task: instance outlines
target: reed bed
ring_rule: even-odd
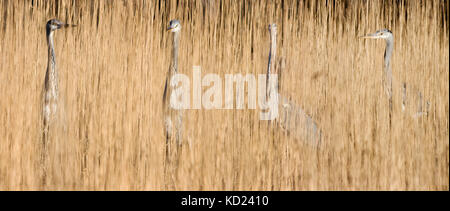
[[[252,1],[192,1],[158,0],[152,1],[26,0],[20,1],[0,0],[0,190],[449,190],[449,1],[293,1],[270,0]],[[269,46],[268,23],[278,23],[277,56],[282,63],[281,93],[297,104],[317,122],[323,133],[320,147],[312,147],[300,138],[296,138],[259,119],[259,110],[187,110],[184,114],[183,143],[179,162],[169,177],[164,176],[164,153],[165,141],[163,125],[162,102],[164,83],[170,60],[171,34],[165,30],[170,19],[179,19],[182,24],[179,63],[179,71],[191,77],[193,66],[201,66],[203,75],[213,72],[222,76],[233,73],[266,74]],[[45,22],[53,17],[79,26],[75,28],[57,30],[55,40],[63,109],[56,125],[52,130],[45,165],[41,159],[40,94],[43,88],[47,57]],[[385,41],[357,39],[361,35],[388,27],[394,33],[395,43],[392,65],[394,79],[392,127],[389,127],[388,101],[381,84]],[[428,115],[417,118],[411,117],[417,109],[416,93],[422,92],[424,101],[431,102]],[[406,109],[402,112],[402,82],[411,87]]]

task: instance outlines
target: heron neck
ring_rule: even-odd
[[[275,87],[272,87],[273,84],[270,84],[270,79],[271,74],[277,74],[279,74],[278,73],[277,69],[275,69],[276,49],[276,28],[272,27],[269,28],[270,32],[270,39],[271,37],[270,44],[270,49],[269,53],[268,66],[266,82],[266,96],[272,95],[271,94],[272,90],[273,92],[272,88],[275,88],[276,91],[278,91],[278,82],[276,82]]]
[[[390,68],[390,63],[393,51],[394,46],[394,42],[393,38],[388,38],[390,39],[386,39],[386,48],[384,57],[385,63],[385,68]]]
[[[57,99],[58,96],[58,76],[56,64],[56,59],[54,47],[54,39],[53,41],[54,32],[50,31],[52,32],[47,31],[48,51],[48,64],[47,68],[45,84],[46,88],[52,90],[53,94]]]
[[[56,59],[54,47],[54,39],[53,41],[54,32],[47,32],[48,50],[48,67],[52,70],[56,71],[56,67],[55,69],[56,64],[55,59]]]
[[[176,32],[173,34],[173,38],[172,61],[172,69],[174,73],[177,73],[178,69],[178,52],[180,37],[180,32]]]
[[[268,74],[271,74],[271,71],[277,71],[275,70],[274,69],[274,61],[276,57],[276,31],[275,29],[271,29],[270,32],[271,41],[270,42],[271,46],[270,44],[269,58],[269,62],[268,66],[269,66]],[[276,75],[276,72],[275,73]]]

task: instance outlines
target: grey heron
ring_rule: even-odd
[[[384,57],[384,88],[389,98],[393,97],[392,96],[392,71],[390,65],[390,63],[393,51],[394,45],[394,39],[393,35],[391,31],[387,29],[384,29],[377,31],[374,33],[363,36],[360,38],[373,39],[384,39],[386,42],[386,47]]]
[[[168,158],[171,144],[171,139],[175,139],[178,148],[181,144],[181,139],[182,117],[182,110],[175,111],[170,108],[170,96],[172,93],[172,88],[169,84],[171,79],[173,75],[177,74],[178,70],[178,52],[180,39],[181,25],[180,21],[176,20],[171,20],[167,29],[167,31],[172,32],[173,36],[172,45],[172,60],[169,67],[167,74],[163,96],[163,104],[165,129],[166,143],[166,158]]]
[[[374,33],[363,36],[360,38],[373,39],[384,39],[386,42],[386,48],[384,56],[384,75],[383,79],[384,83],[384,87],[389,98],[389,102],[390,112],[392,112],[392,83],[393,79],[390,64],[394,46],[394,38],[393,34],[390,30],[386,29],[382,29]],[[428,101],[426,101],[427,106],[424,111],[422,104],[422,93],[419,91],[417,91],[418,99],[418,110],[414,117],[419,117],[423,115],[427,115],[429,110],[430,104],[432,104]],[[406,83],[402,83],[402,111],[405,111],[406,107],[407,99]]]
[[[66,24],[59,20],[55,19],[50,19],[46,24],[46,34],[48,46],[48,61],[44,84],[43,95],[41,99],[43,100],[43,124],[42,147],[43,151],[41,152],[42,174],[42,183],[45,184],[46,182],[46,166],[45,168],[47,149],[47,141],[50,123],[54,118],[57,113],[58,105],[59,90],[58,83],[58,74],[56,62],[56,55],[54,45],[54,35],[56,30],[66,27],[75,26],[75,25]]]
[[[43,108],[44,126],[46,131],[50,122],[56,113],[57,112],[58,104],[59,91],[58,82],[58,74],[56,62],[56,57],[54,45],[54,35],[56,30],[66,27],[77,26],[75,25],[68,24],[56,19],[52,19],[47,22],[46,27],[46,32],[48,47],[48,61],[44,84],[44,94],[43,98],[44,102]]]
[[[364,36],[361,36],[361,38],[370,39],[384,39],[386,42],[386,47],[384,55],[384,62],[383,83],[384,89],[389,99],[389,120],[391,125],[392,109],[392,82],[393,80],[392,75],[392,71],[390,65],[390,63],[393,51],[394,45],[394,38],[393,34],[390,30],[386,29],[381,29],[383,30],[379,30],[374,33],[368,34]]]

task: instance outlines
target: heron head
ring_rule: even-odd
[[[385,40],[389,39],[393,37],[393,35],[391,31],[387,29],[381,29],[383,30],[379,30],[374,33],[368,34],[364,36],[361,36],[361,38],[370,39],[385,39]]]
[[[72,27],[77,25],[74,25],[68,24],[56,19],[52,19],[48,21],[46,25],[46,28],[48,32],[51,32],[64,27]]]
[[[167,31],[173,32],[177,32],[181,30],[181,25],[179,21],[177,20],[171,20],[169,24],[169,28],[168,26]]]

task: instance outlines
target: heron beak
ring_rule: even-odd
[[[74,27],[77,25],[65,23],[61,21],[57,21],[57,27],[58,29],[63,28]]]
[[[69,24],[65,23],[64,25],[63,23],[63,27],[67,28],[71,27],[75,27],[78,25],[73,24]]]
[[[172,29],[170,26],[165,30],[168,31],[172,31],[173,27]]]
[[[369,34],[362,36],[358,37],[360,38],[365,39],[377,39],[380,37],[378,35],[374,33],[375,34]]]

